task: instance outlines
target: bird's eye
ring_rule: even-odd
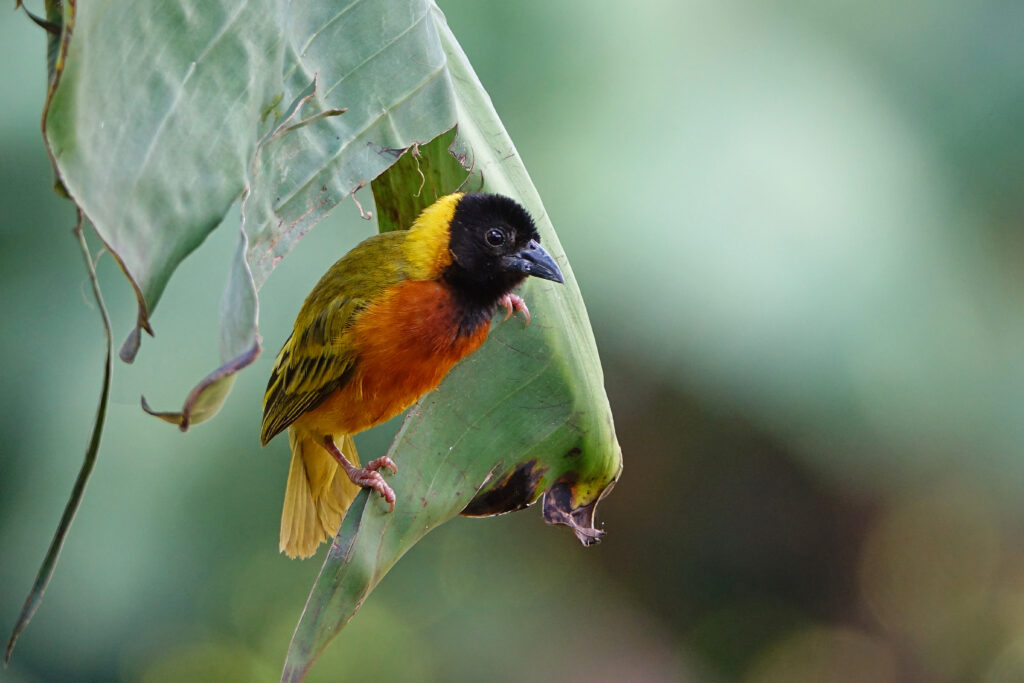
[[[504,233],[497,229],[490,229],[485,235],[485,239],[488,244],[493,247],[499,247],[503,245],[505,241],[505,237]]]

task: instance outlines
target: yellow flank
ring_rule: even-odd
[[[403,245],[409,280],[435,280],[451,262],[451,254],[448,248],[450,233],[450,225],[457,203],[462,197],[463,193],[454,193],[441,198],[421,213],[412,226]]]

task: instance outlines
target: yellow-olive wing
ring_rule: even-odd
[[[265,444],[305,413],[313,409],[346,384],[358,362],[354,349],[353,324],[359,314],[391,286],[404,279],[406,270],[401,249],[404,230],[374,236],[363,242],[330,268],[307,298],[297,318],[293,332],[278,355],[265,393],[261,441]]]

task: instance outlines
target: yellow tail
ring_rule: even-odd
[[[345,512],[360,489],[352,483],[337,462],[318,442],[311,433],[293,426],[289,428],[289,441],[292,453],[283,509],[280,533],[280,550],[290,557],[306,558],[313,555],[320,543],[331,538],[336,534]],[[352,437],[346,434],[337,445],[352,465],[360,464]]]

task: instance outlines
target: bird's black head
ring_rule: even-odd
[[[564,279],[558,267],[539,243],[540,239],[533,221],[528,212],[514,200],[502,195],[492,194],[466,194],[457,202],[450,226],[450,248],[453,260],[443,277],[466,299],[487,308],[493,308],[501,297],[518,285],[529,275],[562,283]]]

